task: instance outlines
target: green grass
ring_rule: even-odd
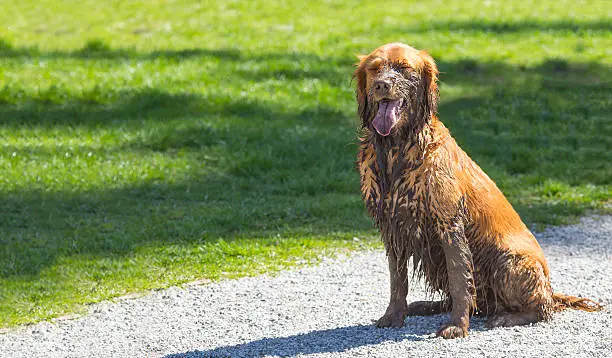
[[[0,186],[0,327],[28,323],[84,309],[83,304],[202,278],[216,279],[270,272],[339,252],[377,245],[376,235],[360,201],[358,175],[354,168],[357,120],[351,77],[356,54],[366,53],[385,42],[403,41],[431,52],[442,70],[440,115],[462,146],[500,186],[527,222],[535,226],[566,223],[590,210],[609,211],[612,195],[612,9],[607,1],[428,2],[305,2],[289,6],[269,1],[40,1],[0,1]]]

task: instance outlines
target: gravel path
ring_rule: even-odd
[[[612,357],[612,315],[609,308],[597,313],[566,311],[555,316],[552,322],[523,327],[484,329],[483,319],[472,319],[470,337],[452,341],[434,337],[434,332],[446,319],[445,315],[429,317],[409,317],[403,329],[375,329],[370,320],[380,317],[386,307],[388,280],[384,254],[378,251],[361,253],[339,260],[327,260],[315,267],[291,270],[274,277],[263,276],[154,292],[144,297],[113,303],[109,302],[93,305],[87,317],[28,326],[0,335],[0,357],[223,357],[276,356],[341,357],[363,356],[390,357],[404,356],[493,357]],[[553,287],[560,292],[586,296],[608,304],[612,303],[612,216],[584,218],[579,225],[553,228],[537,236],[546,254],[552,271]],[[409,299],[426,299],[422,284],[416,283],[411,286]]]

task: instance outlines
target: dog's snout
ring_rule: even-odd
[[[389,92],[391,88],[391,82],[387,80],[379,80],[375,82],[374,83],[374,90],[380,94],[385,94]]]

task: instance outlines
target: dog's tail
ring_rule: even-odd
[[[581,298],[567,295],[559,293],[553,293],[554,309],[556,311],[560,311],[564,310],[568,308],[586,311],[591,312],[602,310],[605,306],[588,298]]]

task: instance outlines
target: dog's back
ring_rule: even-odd
[[[535,290],[534,294],[551,297],[552,291],[549,281],[549,271],[543,251],[537,241],[495,183],[458,145],[442,123],[436,119],[433,124],[438,141],[442,143],[437,149],[440,153],[435,154],[437,171],[441,166],[448,166],[448,172],[453,173],[453,177],[448,179],[458,183],[449,187],[455,188],[459,192],[451,196],[461,196],[464,201],[466,216],[465,234],[473,256],[478,308],[481,312],[489,314],[511,307],[517,308],[529,303],[516,291]],[[517,282],[517,275],[523,275]],[[521,287],[516,287],[518,281]]]

